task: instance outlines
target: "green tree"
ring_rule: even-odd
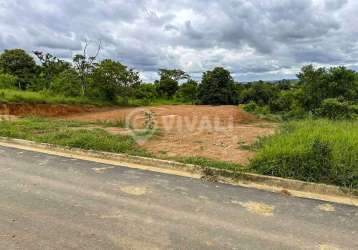
[[[232,104],[236,104],[235,90],[233,77],[232,79],[230,72],[221,67],[218,67],[213,70],[205,72],[203,75],[201,84],[199,85],[198,96],[199,99],[202,104],[221,105]]]
[[[158,96],[157,92],[156,87],[154,84],[148,83],[144,83],[137,86],[134,91],[134,96],[135,98],[145,100],[145,102],[149,104],[152,101]]]
[[[98,64],[96,68],[93,73],[93,83],[96,88],[101,92],[103,96],[106,100],[114,102],[117,96],[123,97],[126,103],[128,103],[128,99],[132,93],[133,87],[137,86],[141,83],[138,72],[128,68],[124,65],[119,62],[114,61],[107,59]]]
[[[95,55],[93,56],[88,56],[87,53],[87,49],[89,44],[87,40],[85,43],[84,49],[82,54],[78,54],[73,57],[73,61],[74,67],[78,74],[79,74],[81,85],[81,92],[82,96],[86,95],[91,75],[96,68],[97,65],[96,60],[100,52],[102,43],[101,41],[99,42],[97,51]]]
[[[178,93],[178,97],[184,100],[185,101],[189,101],[193,104],[195,103],[197,99],[198,89],[198,83],[195,81],[190,79],[187,82],[182,84],[179,89]]]
[[[170,79],[178,82],[181,80],[185,79],[189,79],[190,78],[189,75],[182,70],[178,69],[159,69],[159,73],[160,77],[161,80],[168,79]]]
[[[95,68],[95,64],[93,60],[89,60],[83,55],[78,54],[74,56],[73,61],[74,67],[78,74],[80,78],[81,88],[81,94],[82,96],[86,95],[86,93],[88,86],[89,78]]]
[[[299,82],[302,88],[302,94],[300,98],[303,107],[308,111],[314,111],[320,107],[323,100],[330,98],[342,98],[348,101],[358,101],[358,86],[357,75],[355,72],[344,67],[334,67],[329,69],[321,68],[316,69],[311,65],[303,67],[300,73],[297,75],[300,81]]]
[[[157,88],[158,92],[161,97],[170,98],[172,98],[175,94],[179,88],[179,82],[170,78],[163,78],[165,79],[161,79],[157,84]]]
[[[157,86],[158,92],[162,97],[168,98],[172,98],[178,90],[179,88],[179,81],[186,79],[189,79],[189,75],[182,70],[178,69],[159,69],[159,74],[160,78],[159,82],[156,82]]]
[[[31,83],[35,76],[36,70],[36,64],[33,58],[29,55],[22,49],[13,49],[11,50],[5,50],[0,56],[0,70],[4,73],[10,74],[17,77],[17,84],[19,89],[26,89]]]
[[[261,81],[257,81],[259,82],[255,82],[247,84],[243,90],[242,89],[239,95],[240,103],[248,103],[253,101],[254,102],[260,106],[269,105],[270,105],[273,100],[275,100],[280,91],[278,85],[265,82]]]
[[[56,76],[54,77],[53,82],[50,89],[53,93],[59,94],[67,96],[72,96],[76,97],[81,95],[81,83],[80,78],[77,72],[73,69],[67,69]]]
[[[71,64],[60,59],[55,56],[48,53],[44,53],[40,51],[35,51],[33,52],[39,60],[41,64],[41,75],[38,77],[43,77],[45,81],[45,86],[41,86],[42,88],[47,89],[51,88],[51,84],[53,80],[53,78],[62,72],[71,68]]]

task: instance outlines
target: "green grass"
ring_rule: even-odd
[[[258,173],[268,175],[297,179],[305,181],[318,182],[343,186],[353,188],[358,188],[358,121],[331,121],[323,119],[314,120],[313,119],[287,122],[283,127],[281,133],[275,135],[261,140],[260,147],[256,156],[250,164],[250,168]]]
[[[202,157],[188,157],[186,158],[176,159],[180,162],[187,164],[191,164],[210,168],[223,169],[235,171],[243,171],[244,169],[244,167],[239,164],[230,162],[220,161],[210,159]]]
[[[110,105],[110,103],[99,101],[101,100],[94,100],[84,97],[67,97],[58,95],[54,95],[44,92],[40,92],[24,91],[12,89],[0,89],[0,102],[20,102],[33,103],[54,104],[58,104],[81,105],[89,105],[102,106],[106,106]]]
[[[193,103],[182,101],[184,100],[176,99],[169,99],[159,98],[151,100],[139,99],[128,99],[128,102],[123,102],[119,97],[117,103],[121,106],[133,107],[148,106],[152,106],[171,105],[178,105],[187,104],[191,104]]]
[[[125,101],[120,98],[119,97],[116,103],[106,102],[98,99],[96,100],[85,97],[67,97],[59,95],[55,95],[47,92],[40,91],[40,92],[16,90],[17,89],[0,89],[0,102],[21,102],[30,103],[53,104],[83,105],[108,106],[113,106],[113,105],[130,107],[151,106],[169,105],[192,104],[178,99],[162,99],[160,98],[149,101],[150,100],[134,99],[129,99]]]
[[[176,105],[189,104],[193,104],[190,102],[186,102],[182,100],[174,98],[175,99],[166,99],[158,98],[160,99],[156,99],[151,102],[150,105],[154,106],[169,105]]]
[[[151,156],[148,152],[138,147],[133,138],[127,136],[113,135],[101,129],[87,129],[84,127],[87,123],[72,121],[67,121],[54,119],[34,118],[26,118],[15,121],[0,121],[0,136],[29,140],[37,142],[53,144],[74,148],[103,151],[118,153],[124,153],[143,156]]]

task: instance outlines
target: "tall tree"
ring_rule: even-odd
[[[189,79],[190,78],[189,75],[182,70],[178,69],[159,69],[159,73],[160,77],[161,80],[168,79],[170,79],[178,82],[181,80],[185,79]]]
[[[95,85],[103,94],[105,98],[110,101],[115,101],[117,96],[121,96],[127,102],[130,95],[132,87],[134,87],[140,84],[139,73],[118,62],[108,59],[103,61],[102,61],[94,71],[93,74],[93,81]]]
[[[31,83],[31,82],[35,76],[36,70],[36,64],[33,58],[29,55],[22,49],[14,49],[10,50],[5,50],[0,56],[0,71],[17,77],[17,83],[19,89],[26,89]]]
[[[51,88],[51,84],[53,80],[54,77],[62,72],[71,68],[71,67],[70,63],[64,61],[49,53],[44,53],[40,51],[35,51],[33,52],[39,60],[41,64],[41,74],[45,79],[46,86],[42,86],[46,89],[47,89]]]
[[[179,81],[182,80],[186,79],[190,79],[189,75],[182,70],[178,69],[159,69],[159,73],[160,79],[158,83],[157,81],[158,87],[158,93],[163,97],[168,98],[172,98],[175,94],[179,88]]]
[[[86,95],[86,92],[88,87],[88,83],[89,77],[92,73],[96,66],[96,60],[100,52],[102,44],[100,40],[95,56],[88,56],[87,53],[87,49],[89,44],[86,40],[84,48],[83,53],[84,54],[78,54],[74,56],[73,61],[74,66],[76,70],[80,77],[81,87],[81,95]]]
[[[206,71],[203,75],[201,84],[199,85],[198,98],[202,104],[221,105],[232,104],[236,104],[236,95],[234,85],[234,81],[231,76],[230,72],[221,67],[217,67],[211,71]]]

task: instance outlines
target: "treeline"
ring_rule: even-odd
[[[327,117],[331,119],[351,119],[356,117],[358,113],[358,76],[356,72],[345,67],[321,68],[315,68],[311,65],[305,66],[297,76],[299,80],[284,80],[276,82],[264,82],[236,83],[228,70],[219,67],[203,73],[200,83],[194,80],[185,72],[179,69],[162,69],[158,71],[159,79],[152,83],[142,83],[138,72],[114,60],[106,59],[98,62],[95,56],[86,56],[86,50],[81,54],[75,55],[71,62],[64,61],[48,53],[34,51],[32,56],[21,49],[6,50],[0,54],[0,88],[13,88],[23,90],[39,91],[71,97],[85,97],[95,100],[100,100],[120,104],[127,104],[131,100],[140,100],[144,103],[149,104],[157,99],[178,100],[182,102],[196,104],[225,105],[229,104],[234,105],[243,104],[246,111],[265,114],[277,114],[285,118],[302,118],[308,116],[316,116]],[[36,64],[34,57],[38,59]]]
[[[345,67],[319,68],[315,68],[311,65],[303,67],[297,77],[298,81],[282,81],[275,83],[256,82],[243,86],[240,92],[241,103],[245,103],[245,110],[253,112],[267,114],[278,114],[287,119],[293,118],[318,117],[324,117],[335,120],[340,119],[352,119],[357,117],[358,113],[358,73]]]
[[[130,99],[138,99],[146,103],[150,103],[156,99],[178,100],[182,102],[195,104],[199,103],[206,104],[238,104],[233,78],[228,71],[222,68],[217,68],[212,71],[205,72],[200,83],[194,80],[186,73],[179,69],[158,69],[159,79],[153,83],[143,83],[140,78],[139,73],[117,61],[107,59],[97,62],[96,57],[87,56],[85,52],[74,56],[71,62],[64,61],[51,54],[38,51],[33,51],[33,56],[20,49],[4,50],[0,57],[0,88],[14,88],[22,90],[41,91],[49,93],[71,97],[83,96],[91,99],[102,100],[119,104],[127,104]],[[39,63],[34,62],[36,57]]]

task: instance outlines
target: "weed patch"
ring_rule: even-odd
[[[67,121],[54,119],[34,118],[26,118],[15,121],[4,121],[0,122],[0,136],[36,141],[37,142],[54,144],[74,148],[87,149],[119,153],[124,153],[143,156],[152,156],[146,151],[138,147],[132,137],[119,135],[113,135],[101,129],[94,129],[89,130],[81,127],[87,125],[86,123],[74,121]]]
[[[280,133],[265,139],[259,144],[258,152],[255,158],[251,161],[250,168],[256,172],[262,174],[288,178],[292,178],[312,182],[319,182],[353,188],[358,188],[358,122],[354,121],[332,121],[321,119],[315,120],[311,120],[294,121],[286,123]]]

